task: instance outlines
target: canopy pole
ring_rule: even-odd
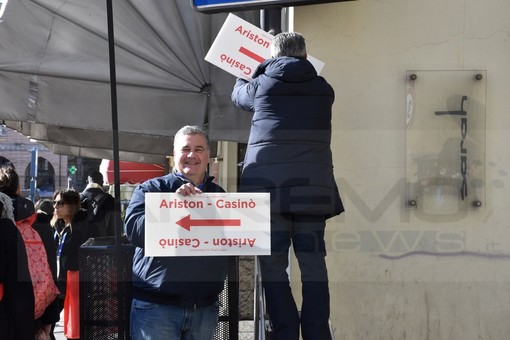
[[[114,221],[115,237],[115,242],[114,253],[117,260],[116,272],[117,280],[121,279],[124,270],[123,261],[123,251],[121,233],[122,222],[120,216],[121,207],[120,200],[120,172],[119,149],[118,117],[117,108],[116,76],[115,57],[115,49],[112,0],[106,0],[108,31],[108,35],[110,71],[112,122],[113,155],[114,169],[114,199],[115,217]],[[118,339],[128,339],[129,330],[119,320],[124,320],[125,314],[125,308],[122,308],[126,292],[126,286],[117,281],[117,290],[116,294],[117,302],[117,319],[119,321],[117,325],[118,335]]]
[[[112,128],[113,150],[114,174],[114,205],[116,213],[121,211],[120,188],[120,182],[119,137],[117,103],[116,80],[115,51],[114,31],[113,18],[112,0],[106,0],[108,32],[109,56],[110,81],[111,89],[111,108]],[[116,244],[121,245],[121,230],[122,222],[120,219],[120,212],[115,214],[115,226],[114,224]]]

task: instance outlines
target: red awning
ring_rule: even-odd
[[[128,183],[131,184],[140,183],[152,178],[162,176],[165,174],[165,166],[158,164],[152,164],[120,161],[119,165],[120,179],[120,184],[124,184]],[[105,184],[114,184],[114,164],[113,160],[107,160],[103,159],[100,166],[100,171],[103,175]]]

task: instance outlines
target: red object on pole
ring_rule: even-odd
[[[143,182],[149,179],[165,175],[165,166],[158,164],[154,164],[119,161],[119,184],[134,184]],[[103,175],[105,184],[113,184],[115,180],[114,171],[114,162],[111,160],[103,160],[100,166],[100,171]]]

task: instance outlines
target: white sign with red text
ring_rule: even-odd
[[[251,80],[251,77],[257,66],[263,61],[271,57],[270,44],[274,37],[260,28],[230,13],[224,23],[206,56],[205,60],[213,64],[237,77]],[[308,54],[307,58],[315,68],[318,74],[319,74],[324,66],[324,63],[313,57]]]
[[[250,255],[270,255],[270,193],[206,193],[189,196],[185,196],[173,193],[145,193],[145,256],[227,256]]]

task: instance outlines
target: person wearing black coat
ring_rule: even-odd
[[[15,224],[13,214],[12,201],[8,196],[0,192],[0,285],[2,286],[0,296],[0,334],[2,339],[9,340],[33,340],[35,327],[34,312],[34,296],[24,241]]]
[[[64,325],[64,335],[70,339],[79,339],[79,285],[77,279],[79,268],[79,251],[82,244],[87,241],[89,233],[89,224],[87,211],[81,208],[80,196],[78,192],[73,189],[64,189],[55,191],[54,196],[54,205],[55,211],[51,221],[54,231],[58,268],[57,277],[58,287],[61,294],[59,298],[60,304],[60,310],[64,309],[64,321],[68,320]],[[71,278],[73,282],[68,282]]]
[[[240,192],[269,192],[271,196],[271,256],[259,256],[262,281],[265,293],[267,310],[273,327],[272,339],[298,340],[300,329],[304,340],[330,339],[329,322],[330,307],[327,270],[325,261],[326,251],[324,236],[326,220],[345,211],[334,178],[331,147],[331,125],[334,91],[324,78],[317,75],[315,68],[307,59],[305,40],[299,33],[279,33],[273,40],[271,46],[272,58],[264,61],[256,68],[251,81],[237,79],[232,94],[232,100],[238,107],[254,113],[239,187]],[[301,272],[303,302],[300,315],[291,291],[287,272],[289,248],[292,243]]]
[[[80,194],[80,199],[84,208],[94,200],[98,206],[96,215],[91,219],[88,220],[92,221],[89,232],[89,237],[102,237],[115,236],[115,220],[117,214],[118,221],[121,221],[120,212],[115,212],[115,204],[114,197],[107,192],[104,191],[103,187],[104,181],[103,176],[100,171],[95,170],[90,173],[88,177],[88,183],[85,189]]]

